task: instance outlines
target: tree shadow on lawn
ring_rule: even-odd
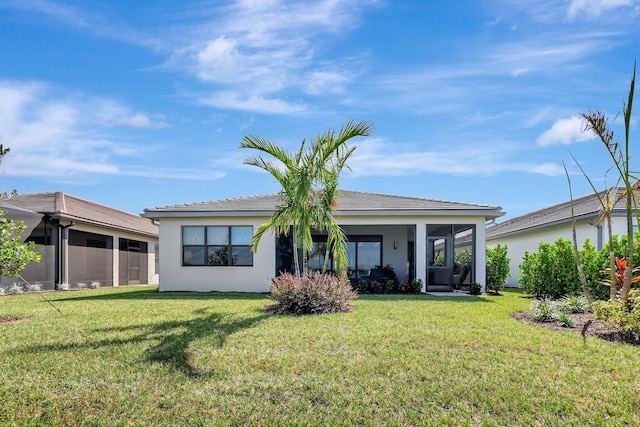
[[[89,332],[98,334],[139,331],[136,335],[128,338],[114,338],[90,341],[90,335],[84,342],[35,345],[27,346],[14,351],[24,358],[25,354],[56,351],[72,351],[139,343],[149,342],[144,351],[146,360],[151,363],[161,363],[170,365],[178,371],[189,377],[199,377],[206,376],[206,372],[200,372],[192,363],[192,359],[188,350],[191,343],[202,338],[214,338],[216,348],[222,348],[228,336],[242,330],[251,328],[261,321],[271,316],[258,310],[261,314],[252,317],[236,319],[229,314],[212,313],[206,315],[207,309],[193,311],[198,317],[191,319],[168,321],[151,324],[95,329]],[[154,346],[153,341],[159,341]]]

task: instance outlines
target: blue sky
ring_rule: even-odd
[[[375,136],[352,141],[357,147],[341,186],[347,189],[500,205],[510,218],[568,199],[568,188],[561,161],[567,161],[576,196],[591,192],[570,157],[572,152],[599,187],[615,184],[614,176],[604,179],[611,164],[603,145],[581,130],[580,113],[598,109],[610,116],[615,130],[623,137],[620,119],[614,120],[627,96],[634,60],[640,56],[640,0],[438,1],[328,0],[314,1],[258,0],[224,1],[96,1],[0,0],[0,143],[12,150],[3,163],[2,189],[22,192],[62,191],[137,214],[149,207],[275,192],[279,189],[270,176],[241,162],[255,153],[237,148],[242,136],[255,133],[295,150],[301,140],[342,125],[350,119],[374,122]],[[640,131],[634,118],[632,151],[639,152]]]

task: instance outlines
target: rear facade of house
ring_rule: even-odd
[[[519,271],[525,252],[533,253],[537,251],[540,243],[554,243],[559,237],[568,240],[573,240],[572,221],[572,201],[567,201],[508,220],[487,229],[487,247],[494,247],[499,244],[507,246],[510,259],[510,268],[511,276],[508,280],[507,286],[518,287]],[[609,234],[608,223],[602,216],[602,209],[598,196],[594,193],[573,199],[573,217],[576,223],[576,234],[578,246],[580,250],[587,239],[598,251],[606,244]],[[612,200],[618,200],[612,211],[611,231],[613,235],[627,235],[625,200],[622,196],[624,188],[614,188],[611,194]],[[605,190],[597,194],[603,199],[606,195]],[[637,224],[633,227],[637,230]]]
[[[344,190],[337,199],[338,207],[336,219],[347,236],[348,274],[352,283],[371,280],[380,269],[392,270],[399,281],[422,279],[425,291],[449,291],[477,282],[484,286],[485,276],[485,221],[504,215],[500,207],[485,205]],[[274,194],[145,209],[144,216],[160,223],[160,291],[234,291],[267,292],[272,278],[283,272],[293,270],[293,250],[290,236],[278,236],[268,233],[263,236],[257,252],[253,253],[250,248],[252,235],[261,224],[267,222],[280,200],[278,195]],[[321,270],[325,261],[326,235],[314,232],[314,246],[308,257],[309,271]],[[463,266],[456,262],[463,258],[467,260]],[[333,261],[329,258],[329,269],[333,269]]]
[[[27,228],[22,235],[24,241],[35,243],[35,249],[42,255],[39,263],[30,262],[20,278],[1,278],[1,284],[6,287],[23,281],[40,284],[43,289],[54,290],[64,283],[73,286],[82,283],[100,282],[100,286],[120,286],[136,284],[158,284],[156,249],[158,244],[158,227],[148,219],[60,192],[49,192],[15,195],[1,201],[0,206],[9,218],[25,221]]]

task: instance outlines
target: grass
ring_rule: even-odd
[[[46,294],[64,314],[58,314],[37,293],[0,297],[0,316],[30,316],[29,320],[0,324],[0,424],[5,425],[154,425],[532,425],[640,425],[640,381],[637,377],[640,355],[637,347],[595,339],[568,332],[559,332],[522,324],[509,317],[510,312],[527,309],[530,302],[511,290],[503,296],[456,298],[367,294],[354,302],[358,309],[351,313],[300,317],[272,316],[260,311],[269,298],[258,294],[157,293],[153,287],[129,287]]]

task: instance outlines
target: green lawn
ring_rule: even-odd
[[[553,331],[522,324],[510,318],[509,313],[527,308],[530,302],[511,290],[501,297],[362,296],[354,302],[358,309],[351,313],[301,317],[272,316],[260,311],[269,298],[258,294],[157,293],[153,287],[131,287],[45,294],[63,311],[60,315],[36,294],[0,297],[0,316],[29,316],[30,320],[0,325],[0,425],[324,425],[640,425],[640,350],[636,347],[589,338],[584,342],[580,334]]]

